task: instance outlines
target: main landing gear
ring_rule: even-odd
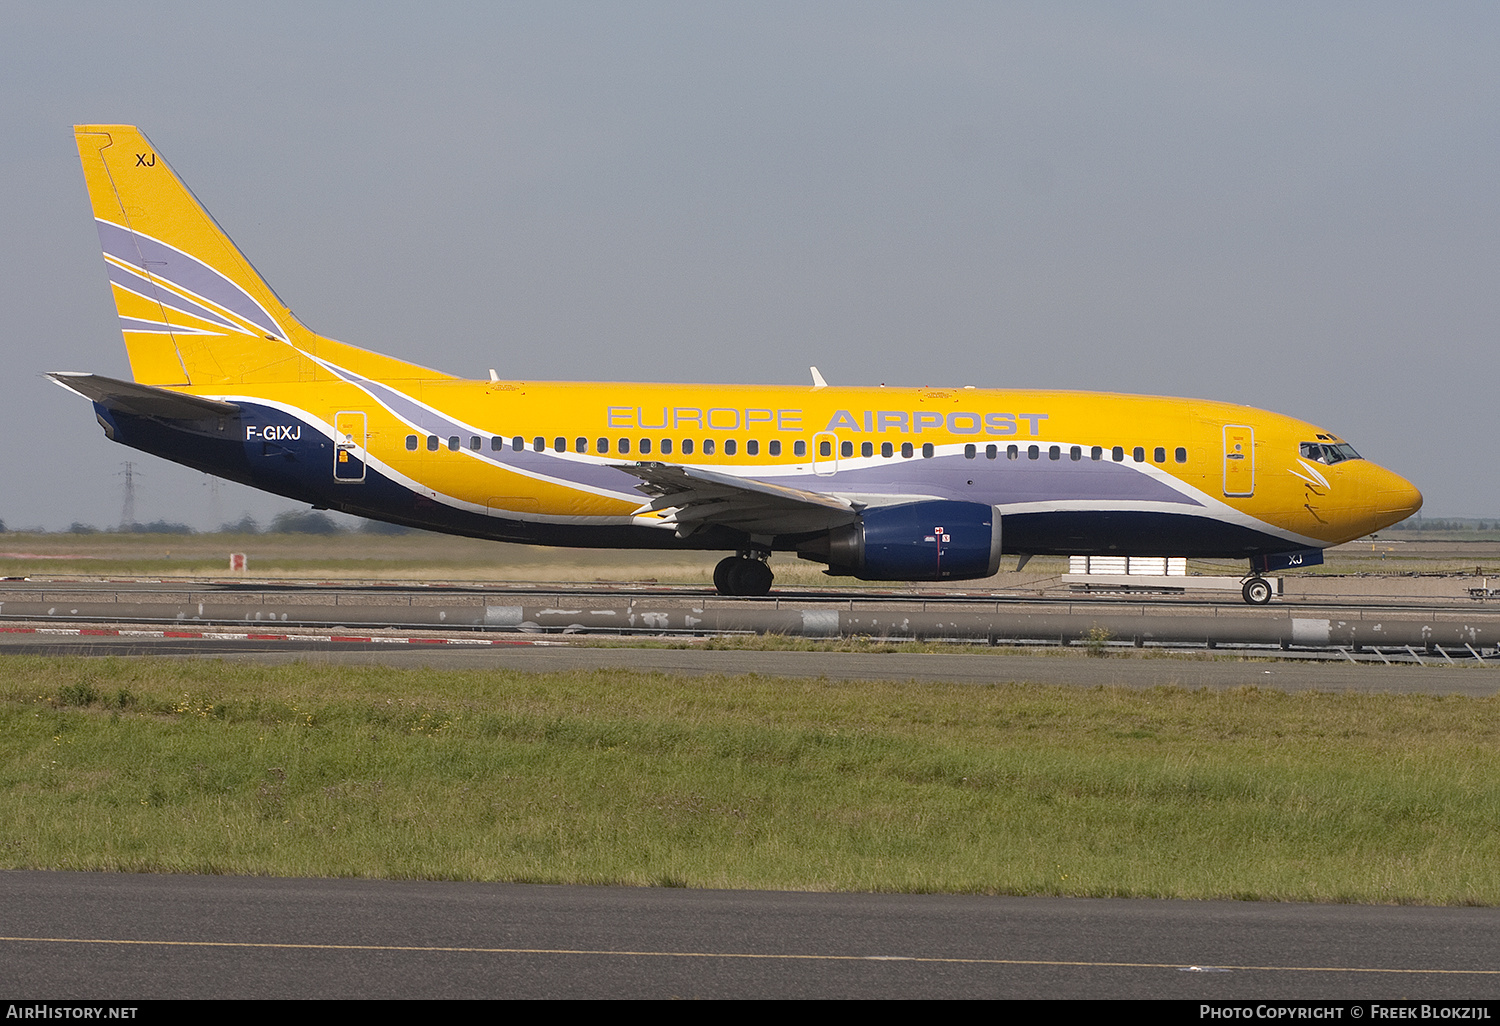
[[[725,558],[717,564],[713,576],[714,585],[720,595],[737,596],[763,596],[768,594],[773,582],[773,574],[766,561],[770,553],[752,552],[743,552],[739,555]]]
[[[1263,578],[1257,576],[1247,579],[1242,585],[1242,595],[1245,602],[1252,605],[1264,605],[1269,603],[1273,594],[1273,589],[1270,583]]]

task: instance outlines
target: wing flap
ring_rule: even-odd
[[[861,507],[849,500],[752,478],[746,478],[699,468],[649,462],[615,465],[642,480],[636,488],[651,498],[636,513],[641,516],[653,515],[653,523],[674,529],[681,538],[703,526],[712,524],[761,535],[795,534],[827,530],[855,521]]]

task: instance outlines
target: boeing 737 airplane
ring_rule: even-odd
[[[70,371],[50,374],[57,383],[89,399],[108,439],[188,466],[322,508],[424,529],[513,542],[573,546],[723,550],[713,579],[721,594],[765,595],[773,583],[768,554],[784,550],[828,565],[827,573],[881,581],[954,581],[995,575],[1003,553],[1175,556],[1249,559],[1243,597],[1268,602],[1272,589],[1261,573],[1321,561],[1321,550],[1396,523],[1417,511],[1423,498],[1407,480],[1360,457],[1343,438],[1296,419],[1229,403],[1071,391],[834,386],[814,371],[811,387],[554,382],[463,379],[317,335],[299,323],[136,127],[76,126],[76,140],[134,381]]]

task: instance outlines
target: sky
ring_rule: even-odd
[[[126,460],[134,462],[136,517],[211,528],[249,512],[263,522],[293,505],[106,441],[87,404],[39,376],[52,369],[129,376],[71,133],[73,123],[136,123],[305,324],[324,334],[464,376],[504,378],[806,384],[813,363],[832,384],[956,385],[1125,391],[1241,402],[1320,423],[1423,489],[1427,516],[1500,516],[1500,479],[1487,446],[1497,435],[1500,358],[1500,6],[1492,3],[938,3],[566,3],[28,3],[0,0],[0,300],[7,370],[0,382],[0,518],[9,529],[120,522]]]

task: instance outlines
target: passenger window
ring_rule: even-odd
[[[537,452],[544,452],[546,448],[545,439],[542,437],[538,436],[533,439],[533,449]]]
[[[596,452],[603,454],[608,454],[609,450],[609,439],[602,437],[597,440]]]
[[[437,451],[440,446],[440,439],[434,435],[427,438],[427,449],[430,451]]]
[[[768,454],[773,457],[779,457],[782,452],[782,444],[780,440],[771,440],[768,445]]]
[[[825,439],[819,443],[819,455],[822,457],[828,457],[832,455],[832,443],[828,440]]]
[[[705,439],[702,448],[703,455],[713,455],[715,451],[715,441],[712,439]]]
[[[449,437],[447,446],[450,451],[457,451],[460,447],[460,437],[456,435]]]
[[[882,443],[881,448],[881,455],[885,458],[891,458],[894,454],[894,447],[892,443],[888,441]]]
[[[641,439],[639,445],[639,453],[643,455],[649,455],[652,451],[652,443],[650,439]]]
[[[694,451],[694,441],[691,439],[685,439],[681,444],[680,452],[684,455],[691,455]]]
[[[622,455],[630,454],[631,449],[631,444],[629,438],[619,438],[617,446],[617,452]]]
[[[1090,454],[1091,461],[1101,461],[1103,454],[1103,448],[1100,446],[1092,446]]]
[[[498,436],[492,436],[490,446],[492,451],[502,451],[504,447],[504,439]]]
[[[913,444],[910,442],[903,442],[901,446],[901,454],[902,458],[912,458],[914,453]]]
[[[574,451],[580,453],[586,453],[588,450],[588,442],[586,438],[579,437],[575,439],[575,447]]]
[[[1132,455],[1135,462],[1140,463],[1145,461],[1145,453],[1144,448],[1138,446],[1133,449]]]
[[[473,451],[478,451],[481,449],[482,443],[480,436],[475,435],[470,438],[469,448]]]
[[[554,449],[558,452],[567,452],[567,440],[563,437],[556,437],[554,440]]]
[[[1040,448],[1036,445],[1032,445],[1028,447],[1027,454],[1029,460],[1038,460],[1040,456]]]
[[[1183,464],[1187,462],[1187,450],[1183,447],[1177,447],[1174,453],[1175,461],[1180,464]]]
[[[807,449],[805,440],[795,440],[793,447],[793,454],[797,457],[805,457]],[[778,443],[772,442],[773,446]]]
[[[986,458],[990,460],[996,459],[998,454],[998,446],[994,444],[990,444],[986,446]]]
[[[659,450],[662,455],[670,455],[672,452],[672,440],[668,439],[662,439]]]
[[[1056,461],[1060,459],[1061,453],[1060,446],[1053,445],[1049,447],[1049,460]]]
[[[729,456],[734,456],[737,452],[737,442],[733,439],[729,439],[725,441],[724,450],[724,455]]]
[[[848,458],[853,456],[853,445],[852,441],[843,441],[840,446],[841,456],[844,458]]]
[[[861,446],[861,455],[866,458],[873,456],[874,448],[873,443],[869,441],[864,441]]]
[[[416,435],[408,435],[406,438],[406,449],[409,451],[415,451],[418,447],[418,439]]]
[[[965,459],[975,459],[977,455],[977,446],[971,443],[965,445],[964,452]]]
[[[746,447],[746,454],[749,456],[757,456],[759,453],[759,445],[758,440],[753,439],[747,440]]]
[[[1007,446],[1006,454],[1008,460],[1015,460],[1019,458],[1019,446],[1012,444]]]
[[[934,454],[934,447],[933,443],[923,443],[922,448],[922,454],[923,458],[931,458]]]
[[[1080,461],[1082,457],[1082,448],[1076,445],[1071,447],[1070,452],[1070,459],[1073,461]]]
[[[524,451],[524,439],[520,436],[514,436],[511,441],[511,446],[513,451]]]
[[[1125,458],[1124,447],[1116,446],[1111,449],[1112,460],[1115,462],[1123,462]]]
[[[1153,451],[1153,461],[1159,464],[1166,462],[1166,451],[1164,447],[1155,447]]]

